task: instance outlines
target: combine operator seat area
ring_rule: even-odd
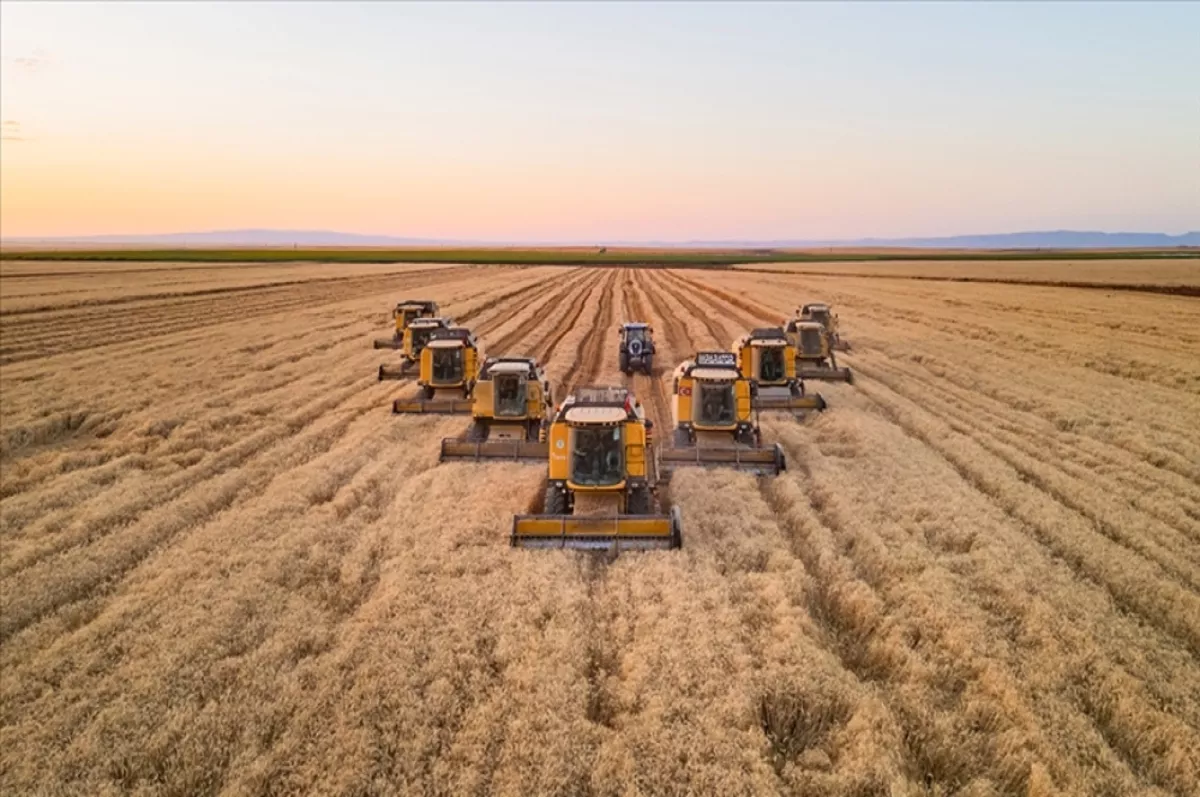
[[[570,449],[572,453],[569,483],[575,487],[616,487],[623,483],[625,476],[625,454],[621,423],[626,415],[620,408],[600,407],[578,407],[568,411],[566,420],[570,426]]]
[[[693,422],[700,427],[727,427],[736,423],[736,414],[734,381],[729,379],[707,380],[698,377],[699,381],[694,389],[694,394],[696,398],[693,402]]]
[[[465,371],[465,362],[464,351],[462,347],[453,342],[439,341],[430,346],[432,359],[432,372],[431,385],[436,388],[444,386],[449,387],[455,387],[461,385],[464,379]]]

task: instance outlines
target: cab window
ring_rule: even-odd
[[[576,427],[572,429],[572,446],[573,456],[571,481],[576,484],[590,486],[608,486],[620,483],[624,477],[624,448],[622,442],[622,426]]]
[[[786,378],[785,363],[785,348],[781,346],[774,346],[770,347],[759,347],[759,378],[764,381],[778,381]]]
[[[460,348],[443,348],[433,350],[432,377],[435,382],[454,383],[461,381],[463,377],[464,367],[464,350]]]
[[[809,355],[817,355],[822,353],[822,334],[819,329],[806,328],[801,331],[801,348],[804,354]]]
[[[495,403],[494,414],[499,417],[520,417],[525,414],[526,404],[526,381],[516,374],[500,374],[494,377],[494,399]]]
[[[698,401],[695,406],[697,416],[695,420],[699,423],[707,425],[721,425],[730,424],[735,421],[734,388],[733,383],[722,383],[712,384],[698,383]]]

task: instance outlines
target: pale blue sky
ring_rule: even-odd
[[[519,239],[672,238],[807,238],[952,234],[1050,228],[1181,231],[1200,228],[1200,3],[911,4],[529,3],[6,3],[0,6],[3,234],[79,234],[261,226],[323,228],[405,235]]]

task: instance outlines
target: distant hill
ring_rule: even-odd
[[[920,238],[867,238],[848,240],[789,239],[785,240],[608,241],[604,240],[580,242],[459,240],[403,237],[316,230],[241,229],[142,235],[111,235],[43,238],[6,238],[3,243],[30,245],[88,245],[189,246],[340,247],[499,246],[568,246],[587,245],[713,248],[853,248],[876,247],[949,249],[1049,249],[1160,248],[1200,246],[1200,231],[1177,235],[1155,233],[1072,231],[1025,232]]]

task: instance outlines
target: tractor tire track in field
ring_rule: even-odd
[[[168,524],[168,515],[175,515],[199,523],[231,505],[240,496],[253,496],[253,490],[230,493],[225,489],[209,488],[206,483],[228,481],[232,474],[243,473],[252,460],[278,444],[287,442],[311,420],[330,413],[344,412],[335,428],[344,430],[350,422],[378,408],[372,403],[341,410],[341,405],[363,391],[358,381],[339,393],[335,401],[322,400],[281,425],[235,443],[228,448],[213,452],[202,463],[183,472],[176,478],[160,479],[149,489],[132,496],[132,503],[109,505],[79,526],[80,534],[58,533],[56,546],[41,550],[33,560],[17,557],[4,563],[11,576],[20,583],[22,578],[41,579],[44,569],[37,566],[48,556],[55,558],[44,567],[51,567],[57,578],[76,572],[63,560],[75,551],[81,567],[92,568],[104,555],[96,551],[113,549],[111,556],[120,556],[122,574],[140,562],[153,548],[163,544],[184,527],[180,519]],[[99,582],[79,574],[68,579],[72,590],[59,596],[50,591],[30,598],[34,607],[26,611],[19,600],[0,622],[0,641],[49,611],[88,595]],[[175,508],[173,501],[185,499],[203,485],[208,492],[216,491],[221,497],[206,509],[190,506]],[[141,534],[147,543],[136,542],[138,532],[134,519],[153,510],[153,518],[166,512],[159,523]],[[257,391],[255,395],[268,403],[272,394],[291,390],[293,379],[280,382],[267,391]],[[468,311],[473,317],[496,309],[496,303],[489,301]],[[296,379],[311,378],[311,370],[297,369]],[[132,534],[134,541],[128,551],[120,546]],[[101,577],[111,581],[114,571],[110,569]],[[77,508],[77,499],[67,503],[64,507]],[[348,337],[348,342],[361,339],[356,335]],[[312,456],[321,452],[313,447]],[[21,568],[12,572],[10,565]],[[482,328],[491,326],[485,321]]]
[[[793,485],[791,478],[785,475],[776,480],[759,479],[760,494],[793,542],[793,550],[816,580],[816,593],[811,597],[810,612],[827,634],[826,643],[845,667],[863,681],[884,685],[897,680],[903,688],[882,688],[880,693],[904,734],[907,777],[935,788],[955,791],[966,786],[972,772],[977,772],[984,763],[996,782],[1004,791],[1024,789],[1033,759],[1013,759],[990,748],[986,734],[973,733],[956,721],[964,713],[945,676],[929,674],[924,678],[927,691],[919,700],[910,698],[913,669],[928,671],[929,665],[904,653],[904,648],[886,644],[881,630],[894,623],[893,613],[871,585],[855,574],[856,565],[850,560],[839,569],[831,566],[828,556],[796,544],[800,539],[825,539],[821,550],[832,550],[847,534],[839,520],[811,495],[806,498]],[[728,315],[731,307],[742,310],[732,312],[753,323],[758,320],[724,297],[705,291],[701,300],[712,312],[706,315],[697,302],[681,298],[681,303],[693,314],[713,319]],[[955,726],[953,733],[932,730],[945,724],[931,721],[930,706],[946,706],[941,714]],[[807,476],[807,451],[789,445],[789,458]],[[1025,718],[1026,708],[1006,721],[1009,734]],[[809,505],[807,523],[796,516],[798,502]],[[714,338],[722,331],[714,320],[704,324]],[[679,280],[680,294],[689,289],[687,282]],[[805,535],[805,525],[820,536]]]
[[[603,333],[608,329],[606,323],[597,324],[593,322],[591,333],[586,335],[583,345],[574,361],[563,378],[565,389],[564,395],[569,395],[579,386],[592,384],[603,366],[605,346],[609,338]],[[592,319],[605,323],[612,317],[612,302],[613,290],[619,270],[610,270],[593,291],[599,290],[600,294],[596,306],[596,312]],[[579,308],[580,314],[590,302],[584,301]]]
[[[763,432],[787,450],[790,471],[770,480],[719,470],[680,469],[670,496],[684,511],[684,549],[603,559],[571,553],[508,550],[507,523],[541,484],[545,470],[512,464],[437,463],[437,443],[464,419],[391,415],[373,367],[393,354],[363,345],[396,296],[388,289],[260,324],[276,305],[214,296],[210,308],[228,320],[159,341],[140,338],[104,348],[105,362],[85,354],[5,367],[5,432],[24,426],[37,441],[4,452],[0,571],[7,598],[0,619],[0,791],[364,793],[383,788],[472,793],[675,791],[719,794],[920,795],[1190,794],[1200,774],[1200,672],[1194,640],[1200,493],[1178,467],[1158,468],[1140,452],[1161,442],[1186,461],[1180,416],[1153,416],[1166,391],[1148,394],[1144,423],[1085,427],[1108,440],[1055,427],[1054,404],[1025,399],[1070,386],[1041,371],[1007,388],[994,375],[1028,357],[988,336],[959,340],[955,314],[1003,328],[1009,308],[945,310],[933,284],[910,296],[878,280],[826,289],[864,341],[859,385],[834,388],[830,411],[802,422],[767,412]],[[562,268],[530,274],[479,269],[491,279],[438,282],[439,304],[500,352],[538,355],[558,390],[617,375],[612,321],[645,320],[662,332],[654,376],[626,376],[669,444],[669,368],[710,340],[771,320],[787,293],[731,273]],[[1084,392],[1068,398],[1073,413],[1109,406]]]
[[[1195,766],[1189,767],[1177,753],[1170,764],[1162,767],[1157,759],[1161,754],[1162,748],[1157,748],[1142,741],[1136,741],[1132,734],[1151,734],[1151,738],[1162,738],[1173,721],[1162,715],[1154,719],[1154,710],[1143,705],[1138,707],[1139,722],[1147,723],[1134,732],[1129,726],[1113,728],[1113,715],[1108,710],[1097,710],[1094,701],[1082,700],[1078,709],[1087,713],[1095,728],[1105,739],[1115,754],[1125,761],[1131,772],[1148,773],[1151,780],[1164,787],[1179,789],[1181,784],[1194,780]],[[872,388],[872,382],[876,382],[916,403],[920,406],[928,404],[932,401],[941,406],[940,395],[942,391],[940,385],[927,384],[928,390],[918,390],[916,394],[910,394],[901,387],[902,381],[898,376],[884,377],[876,368],[869,366],[864,370],[868,377],[868,394],[873,406],[882,410],[895,422],[915,439],[921,441],[943,457],[970,483],[978,487],[978,478],[970,477],[962,470],[961,463],[967,461],[975,462],[976,458],[956,462],[948,458],[940,446],[932,443],[934,439],[945,439],[943,435],[917,434],[911,426],[898,417]],[[966,434],[965,429],[971,429],[970,434],[983,433],[985,438],[979,441],[985,449],[989,448],[985,441],[991,439],[985,430],[1000,428],[1008,428],[1007,424],[979,425],[978,406],[972,405],[973,414],[969,413],[956,415],[954,411],[944,408],[936,414],[945,418],[948,412],[951,417],[958,417],[958,422],[951,420],[951,427]],[[1163,595],[1159,610],[1155,613],[1137,612],[1137,607],[1131,607],[1116,594],[1117,602],[1149,619],[1153,620],[1151,615],[1176,617],[1199,616],[1196,606],[1187,607],[1179,605],[1178,600],[1187,600],[1188,591],[1177,592],[1172,599]],[[1069,503],[1073,503],[1066,492],[1056,496],[1036,474],[1027,473],[1023,480],[1049,494],[1051,498],[1066,499]],[[927,718],[923,718],[914,706],[907,706],[905,722],[910,734],[917,724],[928,722]],[[813,508],[828,527],[835,529],[839,528],[836,518],[832,518],[821,503],[814,503]],[[1183,633],[1182,639],[1185,644],[1194,645],[1194,637],[1190,637],[1188,627],[1175,627]],[[862,606],[853,602],[850,606],[852,611],[846,619],[847,624],[850,620],[861,619],[854,614],[861,612]],[[1147,583],[1154,583],[1148,574],[1139,574],[1140,581],[1134,578],[1144,590]],[[890,374],[901,373],[884,362],[877,367],[885,369]],[[1095,581],[1102,587],[1107,587],[1111,593],[1112,586],[1102,578]],[[1123,676],[1111,670],[1108,679],[1119,679]],[[1006,460],[1009,465],[1017,469],[1018,473],[1023,472],[1016,462]],[[989,494],[984,490],[987,500],[995,502],[997,496]],[[1050,546],[1054,554],[1063,554],[1063,549]],[[1000,449],[988,449],[1003,460]],[[869,546],[855,546],[854,550],[870,550]],[[928,763],[933,761],[924,753],[917,758],[924,758]],[[1115,534],[1119,533],[1113,525],[1109,523],[1109,529]],[[1024,711],[1032,713],[1034,707],[1027,705]],[[1066,559],[1072,563],[1072,567],[1078,569],[1071,556]],[[1166,566],[1166,559],[1159,559],[1159,564]],[[810,569],[815,569],[818,565],[810,561]],[[1178,568],[1167,568],[1179,575]],[[1151,543],[1141,543],[1136,547],[1144,547]],[[1031,432],[1036,440],[1040,435],[1035,432]],[[984,607],[987,611],[992,612],[994,608]],[[1169,621],[1165,630],[1171,631]],[[1097,518],[1092,517],[1094,523],[1100,522]],[[987,412],[983,412],[983,418],[987,418]],[[782,513],[783,507],[776,507]],[[1130,696],[1124,700],[1133,701]],[[959,425],[965,422],[967,427]],[[1160,628],[1165,625],[1159,622]],[[1046,542],[1043,538],[1038,542]],[[1086,577],[1087,573],[1080,573]],[[1128,561],[1122,558],[1122,562]]]
[[[638,395],[646,395],[650,404],[649,412],[656,426],[657,432],[656,437],[660,446],[671,446],[674,427],[674,419],[671,407],[671,398],[668,394],[662,376],[664,372],[673,373],[671,362],[656,352],[653,371],[650,375],[638,373],[633,374],[633,384]],[[630,310],[637,320],[649,323],[652,317],[645,288],[641,280],[641,272],[633,272],[638,279],[631,279],[627,284],[629,292],[626,296]]]

